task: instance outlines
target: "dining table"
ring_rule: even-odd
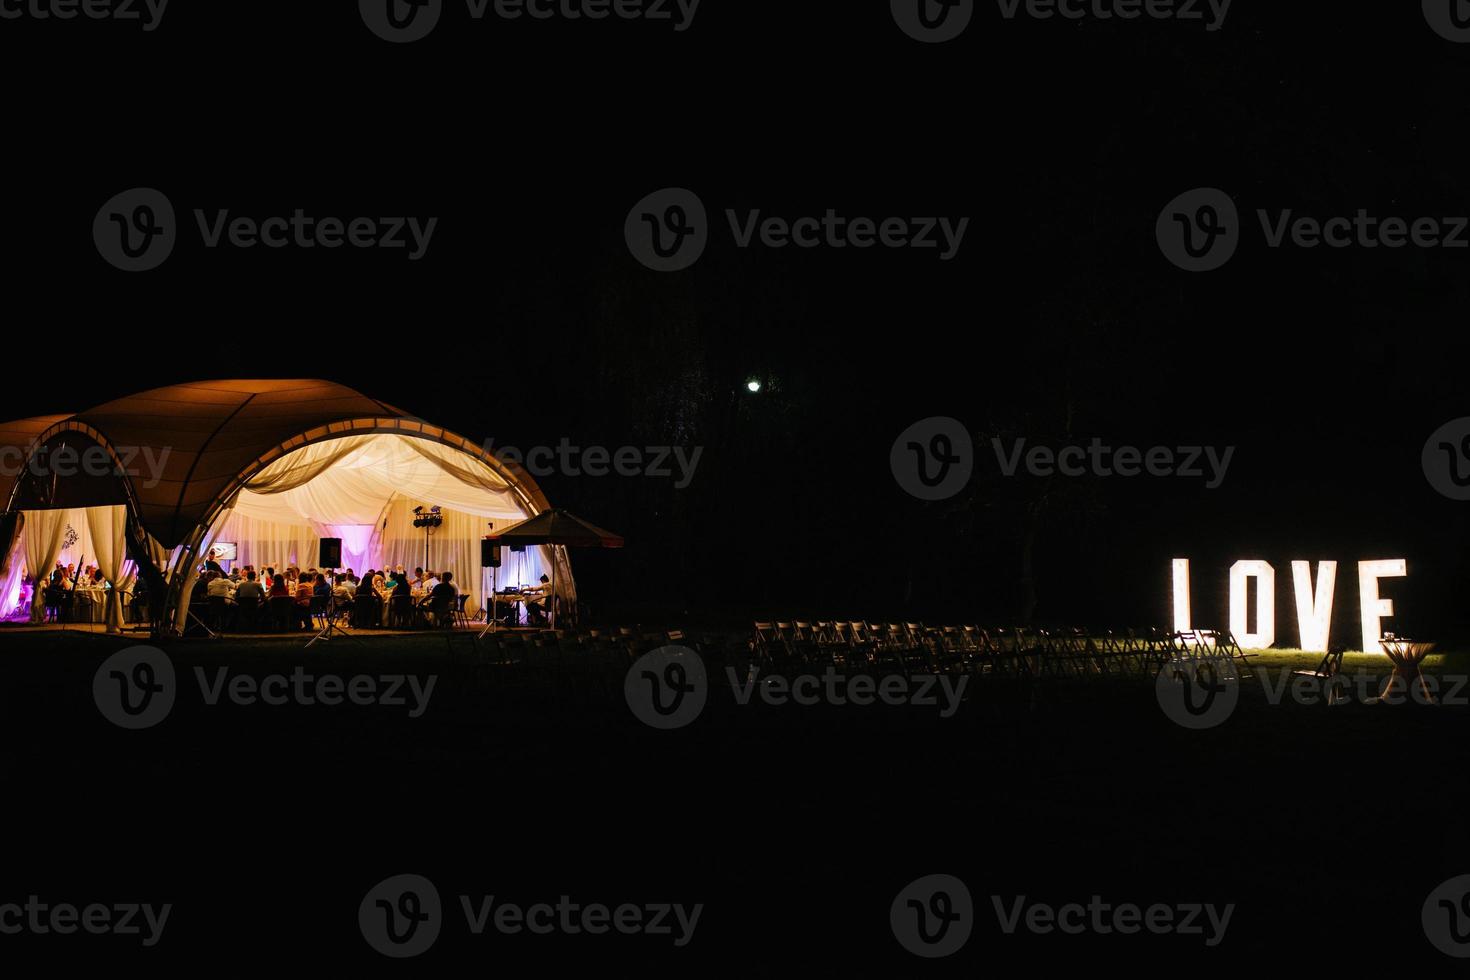
[[[1403,679],[1405,694],[1411,694],[1416,680],[1422,693],[1425,705],[1437,703],[1423,675],[1421,667],[1423,661],[1437,644],[1389,634],[1385,634],[1380,640],[1380,645],[1395,667],[1383,690],[1374,701],[1378,703],[1385,703],[1387,697],[1398,679]]]

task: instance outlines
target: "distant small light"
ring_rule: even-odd
[[[753,393],[757,393],[762,389],[762,384],[759,380],[751,379],[746,384],[747,390]]]

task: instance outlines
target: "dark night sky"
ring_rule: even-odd
[[[1409,624],[1447,635],[1464,629],[1466,510],[1428,487],[1418,457],[1431,430],[1470,411],[1461,386],[1470,251],[1267,249],[1254,225],[1225,269],[1191,276],[1163,260],[1152,231],[1164,202],[1196,185],[1225,189],[1242,209],[1416,217],[1470,214],[1463,136],[1470,53],[1431,34],[1414,3],[1390,14],[1326,4],[1236,5],[1221,32],[1175,23],[1004,23],[987,4],[962,40],[926,48],[897,33],[884,5],[705,4],[685,35],[646,25],[471,25],[398,49],[369,36],[350,7],[284,26],[254,7],[180,6],[160,31],[115,44],[110,25],[33,25],[35,58],[0,62],[17,130],[35,125],[47,138],[11,142],[5,288],[13,383],[0,400],[6,418],[78,409],[153,385],[208,377],[317,376],[340,381],[466,434],[507,444],[704,445],[702,469],[686,492],[656,480],[545,479],[552,500],[629,535],[629,550],[580,562],[587,597],[627,603],[654,590],[701,612],[1008,622],[1017,612],[1015,523],[986,487],[950,504],[920,505],[890,475],[888,447],[907,424],[936,414],[1047,439],[1070,393],[1076,435],[1117,445],[1235,445],[1227,483],[1213,492],[1187,480],[1106,480],[1049,511],[1037,532],[1038,622],[1120,625],[1166,622],[1169,557],[1194,557],[1200,620],[1234,557],[1267,557],[1278,567],[1278,618],[1291,633],[1289,560],[1407,556],[1411,578],[1388,589]],[[239,214],[436,215],[441,225],[425,260],[351,252],[205,251],[193,237],[157,271],[127,276],[100,261],[87,229],[103,200],[134,185],[162,188],[179,209],[226,207]],[[694,188],[713,212],[971,217],[963,251],[947,264],[928,253],[738,250],[723,231],[693,270],[660,276],[635,263],[622,240],[623,216],[642,195],[667,185]],[[1357,601],[1349,564],[1339,573],[1339,612]],[[771,381],[756,398],[739,391],[752,373]]]

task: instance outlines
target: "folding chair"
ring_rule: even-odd
[[[1341,672],[1345,648],[1337,645],[1331,647],[1315,670],[1294,670],[1291,675],[1314,678],[1320,681],[1327,705],[1334,705],[1347,698],[1340,689],[1340,685],[1334,681]]]

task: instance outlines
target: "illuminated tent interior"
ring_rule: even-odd
[[[157,389],[68,417],[53,416],[0,425],[0,451],[22,446],[27,460],[42,460],[62,446],[97,453],[102,446],[127,473],[40,479],[30,472],[13,473],[18,452],[10,452],[0,492],[7,503],[0,536],[7,558],[0,570],[0,613],[38,620],[41,610],[30,595],[21,603],[22,571],[68,563],[98,564],[116,592],[129,590],[139,573],[133,558],[142,547],[180,595],[191,587],[204,556],[216,545],[235,545],[238,565],[316,568],[321,537],[342,538],[342,568],[420,567],[454,574],[455,584],[470,595],[466,610],[474,616],[492,583],[492,571],[480,568],[480,541],[485,535],[546,510],[549,504],[528,475],[466,440],[332,382],[278,381],[212,381]],[[493,580],[500,586],[533,584],[558,561],[558,594],[574,602],[575,593],[563,549],[543,547],[505,554]],[[436,508],[443,523],[429,532],[414,526],[415,508]],[[109,601],[108,626],[120,625],[121,617]],[[186,611],[174,610],[180,626]]]

